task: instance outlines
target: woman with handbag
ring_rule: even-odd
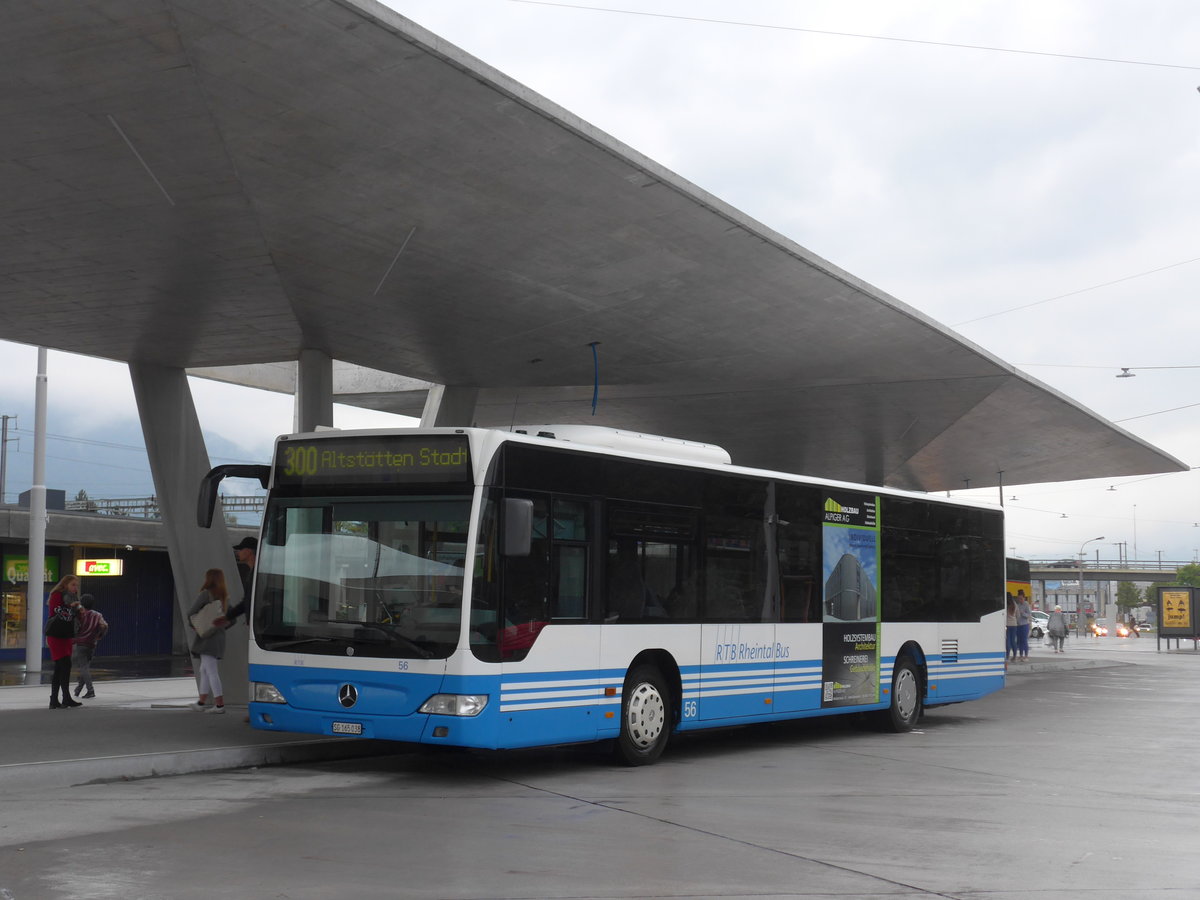
[[[218,662],[223,656],[225,648],[225,613],[228,608],[228,595],[224,572],[221,568],[212,568],[206,571],[204,583],[188,614],[188,620],[195,635],[192,651],[193,655],[199,656],[199,699],[192,707],[209,713],[224,714],[223,686],[220,679]],[[214,706],[206,708],[209,692],[213,694]]]
[[[1048,620],[1047,631],[1051,639],[1054,653],[1064,653],[1064,641],[1068,632],[1067,620],[1060,605],[1056,605]]]
[[[72,574],[62,578],[51,591],[48,602],[49,616],[46,626],[46,642],[54,664],[51,695],[49,705],[50,709],[79,707],[83,704],[71,698],[69,691],[71,676],[71,660],[75,630],[75,619],[78,607],[79,579]]]

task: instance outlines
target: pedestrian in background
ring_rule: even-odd
[[[242,588],[242,600],[228,610],[226,627],[232,627],[238,616],[244,613],[248,605],[251,593],[253,571],[256,565],[256,557],[258,542],[256,538],[248,536],[232,547],[237,563],[237,568]]]
[[[50,620],[47,625],[46,643],[54,664],[51,695],[49,705],[50,709],[78,707],[84,705],[70,697],[71,668],[75,617],[78,607],[79,580],[74,574],[63,577],[51,591],[48,601]],[[63,629],[57,634],[51,634],[57,627]],[[55,618],[64,621],[54,622]]]
[[[1060,605],[1056,605],[1047,622],[1047,631],[1051,639],[1053,652],[1060,653],[1064,652],[1064,643],[1068,630],[1067,620]]]
[[[1016,603],[1011,593],[1008,593],[1006,603],[1006,627],[1005,634],[1006,656],[1006,668],[1009,661],[1015,661],[1017,657],[1018,644],[1017,637],[1017,620]]]
[[[90,699],[95,697],[90,667],[98,642],[106,635],[109,627],[102,614],[94,609],[94,597],[90,594],[83,594],[80,598],[80,608],[72,655],[72,662],[78,672],[74,694],[77,698],[85,690],[84,699]]]
[[[248,625],[249,621],[249,608],[252,590],[253,572],[256,566],[258,539],[248,535],[232,548],[234,552],[237,568],[242,589],[242,596],[240,601],[229,609],[223,628],[231,628],[235,623],[238,616],[244,614]],[[244,718],[244,722],[250,722],[248,713]]]
[[[1032,609],[1025,595],[1023,590],[1019,590],[1015,601],[1017,624],[1017,641],[1020,661],[1028,661],[1029,645],[1029,636],[1032,620]]]
[[[214,602],[219,603],[222,615],[214,621],[212,630],[202,634],[192,625],[195,636],[192,653],[200,659],[199,696],[193,707],[204,712],[220,714],[225,713],[222,682],[219,675],[218,662],[223,656],[225,648],[225,629],[223,625],[223,616],[228,607],[228,593],[223,569],[212,568],[206,571],[204,583],[188,614],[189,624],[198,613]],[[206,708],[209,692],[213,695],[214,706]]]

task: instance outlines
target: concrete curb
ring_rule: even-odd
[[[1102,658],[1090,658],[1088,659],[1060,659],[1034,660],[1024,663],[1016,663],[1010,664],[1006,672],[1007,677],[1053,672],[1124,666],[1137,664],[1131,661]]]
[[[312,740],[269,744],[236,746],[0,765],[0,792],[10,797],[18,793],[53,788],[100,784],[116,780],[128,780],[244,768],[389,755],[407,751],[407,745],[381,741]]]

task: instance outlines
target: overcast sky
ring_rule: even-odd
[[[1192,351],[1199,331],[1200,207],[1200,6],[1193,0],[934,2],[640,0],[585,7],[523,0],[389,0],[387,5],[842,268],[918,309],[1191,466],[1200,466],[1200,377],[1200,357]],[[1009,547],[1027,557],[1072,557],[1090,537],[1086,553],[1146,559],[1192,559],[1200,554],[1200,472],[1008,489]],[[100,440],[114,417],[137,421],[128,378],[121,365],[50,353],[51,432]],[[203,382],[195,388],[203,428],[234,442],[246,461],[266,460],[274,435],[291,429],[291,398]],[[31,348],[0,343],[0,404],[31,404],[36,356]],[[131,471],[80,472],[80,484],[94,496],[118,496],[135,481]],[[23,437],[18,451],[10,446],[8,494],[27,488],[30,441]],[[338,407],[335,424],[351,426],[400,420]],[[995,488],[969,495],[997,503]],[[1121,367],[1133,367],[1137,377],[1116,379]]]

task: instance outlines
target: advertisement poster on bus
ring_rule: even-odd
[[[878,632],[879,606],[878,599],[879,537],[876,496],[836,492],[826,494],[822,521],[823,565],[823,681],[822,707],[834,707],[878,702],[880,695]]]

